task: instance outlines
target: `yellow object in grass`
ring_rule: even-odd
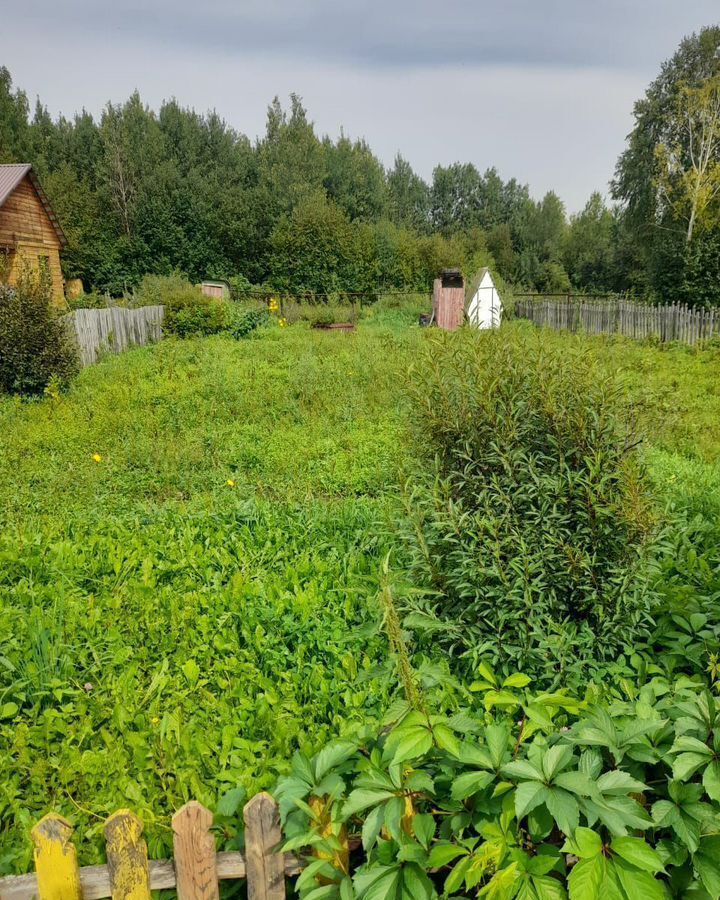
[[[98,453],[94,453],[92,456],[93,461],[96,463],[100,463],[102,460],[102,456]]]

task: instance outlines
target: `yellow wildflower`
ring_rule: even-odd
[[[234,487],[236,483],[235,480],[231,479],[228,479],[226,483],[228,487]]]
[[[102,461],[102,457],[99,453],[95,452],[92,456],[93,461],[96,463],[100,463]]]
[[[280,317],[282,318],[279,318],[278,323],[280,327],[284,327],[287,325],[287,321],[284,317]]]

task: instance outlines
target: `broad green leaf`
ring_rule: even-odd
[[[631,837],[617,837],[612,840],[611,850],[632,865],[647,872],[654,874],[663,871],[663,864],[654,849],[641,838]]]
[[[440,868],[444,867],[454,860],[463,855],[467,855],[467,849],[451,843],[436,843],[430,851],[428,862],[429,868]]]
[[[678,813],[677,808],[674,803],[666,800],[661,800],[654,803],[651,809],[652,820],[656,826],[670,826],[678,817]]]
[[[314,759],[315,777],[319,782],[332,769],[347,761],[357,751],[357,744],[347,741],[341,740],[332,742],[321,749]]]
[[[548,788],[546,792],[545,804],[562,832],[567,835],[574,833],[578,826],[579,820],[579,807],[576,799],[570,794],[560,788]]]
[[[633,900],[666,900],[666,895],[662,883],[650,873],[628,864],[623,859],[616,859],[610,864],[613,868],[614,872],[627,896]]]
[[[555,727],[551,718],[546,709],[537,703],[531,703],[523,706],[523,710],[530,721],[546,731],[550,731]]]
[[[485,739],[492,764],[495,769],[499,769],[505,757],[508,748],[509,734],[508,728],[504,725],[493,725],[486,728],[484,733]]]
[[[703,783],[706,792],[711,799],[720,803],[720,762],[713,760],[706,768],[703,775]]]
[[[479,891],[477,897],[485,897],[489,900],[510,900],[514,896],[516,883],[520,877],[520,872],[517,863],[512,864],[496,872],[491,879],[489,883]]]
[[[395,841],[399,843],[401,841],[402,829],[401,823],[405,812],[405,797],[395,796],[385,804],[385,810],[384,823],[390,834]]]
[[[13,718],[17,713],[19,709],[18,704],[11,702],[5,702],[0,708],[0,719],[6,719]]]
[[[570,771],[558,774],[554,779],[553,784],[579,796],[589,796],[597,794],[596,783],[586,775],[579,771]]]
[[[235,787],[224,793],[218,802],[216,807],[216,811],[218,815],[230,817],[236,814],[247,795],[247,791],[242,787]]]
[[[674,759],[672,766],[674,779],[680,781],[687,781],[701,768],[707,764],[708,758],[704,755],[693,753],[682,753]]]
[[[330,898],[336,898],[338,889],[336,884],[330,884],[316,887],[308,893],[304,895],[303,900],[330,900]]]
[[[485,662],[481,662],[478,666],[478,671],[481,676],[488,682],[493,686],[497,685],[497,678],[495,674],[489,666]]]
[[[544,781],[544,777],[542,772],[528,760],[517,760],[508,763],[502,767],[503,774],[509,777],[519,780],[525,780]]]
[[[451,792],[452,798],[456,800],[464,800],[468,797],[484,789],[494,781],[494,774],[487,772],[467,772],[455,779],[452,785]]]
[[[398,742],[393,759],[394,764],[411,760],[421,757],[428,753],[432,747],[433,741],[432,733],[426,726],[414,726],[407,729],[403,729],[403,734]]]
[[[349,818],[367,808],[385,802],[394,796],[393,792],[385,790],[377,790],[358,788],[352,791],[344,805],[343,810],[343,818]]]
[[[603,844],[600,835],[591,829],[584,827],[578,827],[570,838],[569,836],[562,848],[562,852],[571,853],[581,859],[586,859],[591,858],[601,853]]]
[[[566,890],[563,886],[557,879],[550,876],[532,877],[532,884],[538,900],[564,900],[567,896]]]
[[[433,728],[433,735],[436,743],[439,748],[446,751],[456,758],[460,756],[460,742],[454,732],[447,725],[439,724]]]
[[[451,871],[445,881],[444,890],[446,894],[451,894],[458,890],[463,883],[472,861],[470,857],[466,857],[458,862]]]
[[[701,838],[699,848],[693,857],[693,865],[708,893],[714,898],[720,897],[720,834]]]
[[[384,816],[385,812],[384,805],[382,804],[372,809],[366,817],[362,829],[362,841],[363,849],[367,852],[375,843],[384,823]]]
[[[414,834],[422,846],[427,849],[435,832],[435,821],[432,814],[417,814],[413,816],[412,823],[412,829]]]
[[[362,869],[357,872],[353,880],[358,900],[389,900],[396,897],[401,879],[401,870],[398,865],[380,866]]]
[[[589,858],[583,859],[573,866],[568,879],[569,894],[570,900],[606,900],[601,891],[604,879],[605,869],[605,860],[599,853]]]
[[[428,900],[437,896],[432,883],[426,874],[420,866],[411,862],[410,864],[403,866],[402,873],[402,900]]]
[[[704,743],[696,737],[689,735],[680,735],[674,742],[670,752],[674,754],[678,753],[689,752],[705,756],[709,759],[713,756],[713,751]]]
[[[511,688],[522,689],[532,682],[530,677],[521,673],[514,673],[504,680],[502,684],[502,688]]]
[[[632,793],[641,793],[647,790],[647,786],[641,782],[635,779],[628,773],[616,769],[602,774],[597,780],[597,786],[601,793],[607,795],[617,795]]]
[[[517,788],[515,795],[515,810],[517,819],[520,820],[531,811],[547,800],[548,790],[541,782],[535,781],[522,782]]]
[[[572,746],[565,744],[556,744],[545,753],[542,759],[542,765],[545,776],[548,780],[552,780],[557,773],[566,768],[573,756],[573,750]]]
[[[485,710],[489,711],[497,706],[502,707],[513,707],[521,705],[521,701],[516,695],[504,690],[490,690],[485,694],[484,699]]]

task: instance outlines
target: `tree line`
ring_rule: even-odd
[[[216,113],[199,114],[171,99],[152,111],[136,91],[124,104],[108,104],[97,119],[86,111],[54,119],[38,99],[32,112],[26,94],[14,86],[9,71],[0,67],[0,162],[32,162],[70,239],[63,261],[66,277],[81,277],[86,286],[117,294],[134,286],[144,274],[182,271],[194,280],[221,278],[288,291],[332,292],[428,289],[441,267],[458,264],[469,274],[487,264],[507,283],[530,290],[620,292],[704,305],[720,303],[720,60],[715,59],[720,29],[714,26],[686,39],[635,108],[636,125],[619,160],[612,187],[612,207],[594,192],[581,212],[569,217],[559,196],[551,191],[538,201],[517,179],[503,180],[493,167],[482,173],[470,162],[436,167],[428,184],[400,154],[387,170],[365,141],[318,136],[299,97],[292,95],[287,110],[276,98],[269,107],[265,134],[254,142],[225,123]]]

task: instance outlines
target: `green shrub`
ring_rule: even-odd
[[[299,304],[298,319],[314,325],[327,325],[339,323],[355,323],[359,315],[359,307],[349,303],[319,303],[315,304]]]
[[[254,308],[235,308],[233,311],[232,321],[228,328],[230,334],[237,339],[245,337],[269,321],[269,314],[265,306]]]
[[[204,296],[201,291],[199,286],[192,284],[182,273],[176,272],[169,276],[148,274],[144,276],[131,298],[133,306],[163,305],[170,309],[178,309],[196,306],[211,299]]]
[[[596,662],[610,661],[648,631],[653,598],[639,566],[652,523],[642,468],[625,425],[617,412],[617,388],[601,371],[583,344],[552,345],[532,329],[505,329],[485,334],[469,330],[431,339],[410,380],[418,442],[426,463],[408,497],[411,525],[407,533],[413,576],[430,595],[412,604],[411,626],[429,626],[433,641],[468,662],[490,655],[505,672],[519,666],[542,678],[560,681],[573,671],[579,678]]]
[[[167,305],[163,327],[167,332],[182,337],[187,337],[218,334],[226,330],[230,323],[229,304],[216,298],[203,298],[195,303],[178,306]]]
[[[80,309],[89,309],[106,308],[108,305],[108,296],[96,291],[92,291],[88,293],[84,293],[72,298],[68,298],[68,305],[71,310]]]
[[[63,321],[60,312],[53,306],[49,285],[23,277],[16,288],[0,284],[0,391],[28,395],[41,394],[51,382],[66,384],[78,369],[77,352],[67,326]]]
[[[503,681],[483,665],[478,690],[484,702],[471,701],[451,717],[395,708],[387,719],[396,726],[357,740],[335,740],[311,758],[296,753],[291,774],[280,781],[274,792],[280,805],[287,850],[309,849],[314,858],[297,882],[301,898],[331,900],[435,900],[440,896],[496,898],[500,900],[623,900],[662,900],[669,897],[719,898],[720,894],[720,708],[704,685],[684,679],[669,683],[657,678],[623,700],[599,703],[595,697],[579,702],[563,692],[543,693],[528,690],[529,676],[515,673]]]

